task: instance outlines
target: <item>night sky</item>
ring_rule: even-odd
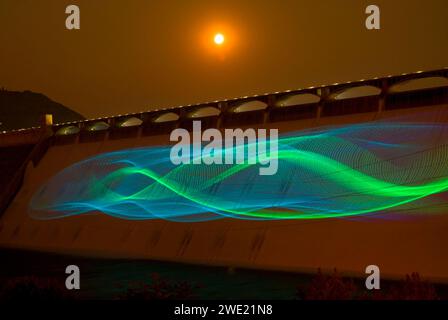
[[[228,1],[85,0],[81,1],[46,0],[0,0],[0,85],[10,90],[29,90],[42,93],[89,118],[127,113],[249,95],[414,71],[448,67],[448,0],[364,0]],[[368,31],[365,27],[365,7],[370,4],[377,4],[381,10],[381,30]],[[79,5],[81,13],[81,30],[70,30],[65,29],[65,7],[70,4]],[[212,42],[215,32],[222,32],[227,40],[219,48]]]

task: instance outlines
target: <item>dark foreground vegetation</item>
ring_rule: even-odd
[[[290,299],[309,300],[438,300],[442,298],[438,294],[434,285],[424,279],[417,273],[408,274],[400,281],[389,282],[379,290],[369,291],[359,285],[359,279],[348,278],[343,276],[335,270],[333,274],[325,275],[319,270],[316,276],[310,278],[308,283],[297,286],[296,296]],[[164,278],[154,272],[146,281],[138,281],[125,284],[117,284],[117,294],[112,298],[118,300],[184,300],[201,298],[200,291],[203,285],[189,281],[179,281]],[[31,276],[13,278],[3,283],[0,289],[0,299],[5,301],[18,300],[50,301],[84,299],[83,295],[78,295],[76,291],[70,291],[65,288],[64,283],[53,278]]]

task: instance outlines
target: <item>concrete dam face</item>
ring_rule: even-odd
[[[415,271],[437,281],[448,282],[448,256],[446,252],[448,220],[448,89],[447,84],[408,88],[400,88],[422,79],[446,78],[446,69],[427,74],[423,73],[253,97],[110,118],[47,126],[26,137],[36,142],[33,153],[24,168],[23,181],[0,219],[0,246],[5,247],[105,257],[138,258],[210,265],[307,272],[337,269],[347,273],[363,275],[368,265],[378,265],[384,277],[394,278]],[[224,138],[225,129],[278,129],[277,171],[271,175],[259,175],[260,163],[192,163],[176,165],[170,161],[170,153],[175,142],[169,140],[173,129],[182,128],[191,133],[195,121],[200,121],[203,130],[215,127]],[[4,139],[16,144],[26,133],[16,133]],[[223,154],[237,149],[223,148]]]

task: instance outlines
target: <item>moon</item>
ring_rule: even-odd
[[[214,41],[216,45],[222,45],[224,43],[225,39],[223,34],[220,33],[216,33],[214,37]]]

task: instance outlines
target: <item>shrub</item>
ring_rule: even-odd
[[[422,279],[419,274],[414,272],[410,275],[406,275],[406,278],[397,284],[392,286],[387,295],[386,299],[397,300],[436,300],[438,299],[436,291],[433,285],[427,281]]]
[[[367,290],[364,286],[358,289],[353,279],[343,278],[335,269],[332,275],[324,275],[319,268],[317,275],[312,280],[310,285],[304,290],[298,286],[296,295],[300,298],[308,300],[349,300],[353,299],[362,300],[437,300],[438,296],[433,285],[427,281],[422,279],[418,273],[413,273],[410,275],[406,275],[405,279],[398,282],[381,285],[381,290]]]
[[[357,291],[357,288],[352,279],[344,279],[335,269],[332,275],[324,275],[319,268],[318,273],[314,279],[312,280],[310,286],[306,290],[303,298],[306,300],[349,300],[354,298]],[[298,289],[298,295],[301,295],[300,289]]]
[[[198,286],[186,281],[171,281],[161,278],[159,274],[153,273],[151,276],[151,283],[138,282],[131,285],[124,294],[119,296],[118,299],[133,300],[151,300],[155,299],[160,300],[176,300],[191,299],[195,297],[194,292],[200,286]]]
[[[33,276],[29,276],[25,277],[19,277],[8,280],[0,289],[0,300],[22,300],[31,301],[29,300],[37,301],[60,300],[69,300],[74,298],[61,282],[51,278],[40,278]]]

